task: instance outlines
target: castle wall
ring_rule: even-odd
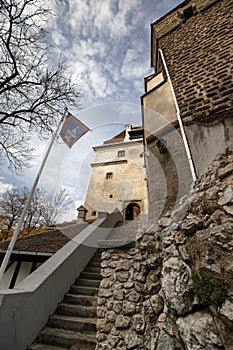
[[[143,158],[139,156],[143,151],[143,145],[142,141],[132,141],[128,142],[123,142],[95,147],[96,155],[94,163],[92,165],[92,172],[88,187],[84,206],[88,210],[87,219],[95,217],[92,212],[96,212],[96,216],[101,211],[107,211],[109,212],[117,208],[121,211],[123,216],[126,206],[132,201],[138,204],[141,210],[141,214],[147,214],[147,189],[146,176]],[[118,157],[118,151],[125,151],[125,157]],[[112,178],[107,178],[107,174],[111,174]]]
[[[233,5],[232,1],[224,0],[219,1],[201,0],[196,1],[189,1],[187,7],[195,3],[196,7],[195,15],[185,21],[179,18],[179,14],[185,7],[176,10],[169,16],[153,24],[154,38],[152,45],[159,47],[163,50],[180,109],[182,118],[189,118],[194,121],[211,115],[214,120],[217,114],[228,111],[233,111],[232,98],[233,94],[232,73],[232,34],[233,24],[232,20],[233,12]],[[158,65],[158,59],[152,63]]]
[[[226,0],[187,0],[159,20],[152,24],[152,65],[155,70],[155,77],[146,81],[146,93],[142,98],[143,111],[146,145],[153,155],[152,159],[148,163],[148,177],[152,186],[149,190],[150,215],[154,215],[156,211],[154,203],[159,201],[164,203],[164,195],[156,189],[156,181],[163,176],[168,179],[167,188],[174,191],[177,175],[175,170],[171,170],[164,160],[162,168],[157,165],[161,163],[156,152],[156,142],[167,119],[176,127],[178,126],[176,112],[172,101],[167,92],[163,92],[164,86],[169,90],[165,72],[158,49],[162,49],[166,62],[177,100],[184,126],[197,177],[201,176],[214,159],[218,153],[225,152],[227,148],[232,149],[233,86],[232,79],[232,32],[233,2]],[[176,144],[178,139],[173,139],[172,152],[173,161],[178,169],[186,168],[187,158],[184,152],[174,159],[176,153],[183,146]],[[173,192],[173,199],[169,194],[168,190],[167,201],[170,196],[170,206],[178,200],[177,191]],[[158,81],[162,73],[165,82],[157,86],[152,85],[153,79]],[[181,170],[179,180],[184,175]],[[149,108],[153,109],[153,113],[147,110]],[[172,180],[169,180],[168,171]]]

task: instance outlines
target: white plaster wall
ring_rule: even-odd
[[[70,287],[96,251],[98,240],[104,240],[119,219],[119,213],[115,213],[111,215],[102,217],[86,228],[75,238],[69,242],[36,270],[20,283],[19,283],[15,289],[0,290],[0,350],[25,350],[34,340],[47,321],[49,316],[54,312],[58,304]]]
[[[185,128],[186,133],[190,147],[190,148],[196,171],[198,177],[202,175],[210,164],[216,158],[217,154],[225,152],[227,146],[226,129],[224,123],[217,123],[210,126],[205,126],[193,124]]]
[[[17,264],[17,262],[14,262],[10,268],[5,272],[0,282],[0,289],[7,288],[9,287],[11,280]]]
[[[140,200],[141,214],[147,214],[147,191],[146,174],[144,166],[144,159],[139,155],[144,151],[142,139],[141,141],[122,142],[119,144],[106,145],[95,148],[96,152],[96,156],[88,187],[84,206],[88,210],[87,219],[92,218],[92,211],[112,211],[117,208],[123,213],[125,201],[129,201]],[[118,157],[118,150],[125,150],[125,157]],[[106,179],[106,173],[113,173],[112,179]],[[104,165],[103,162],[117,162],[113,164]],[[127,161],[124,163],[117,163],[119,161],[123,161]]]
[[[32,263],[30,262],[22,262],[18,276],[16,280],[15,286],[25,279],[30,273],[31,267],[32,267]]]

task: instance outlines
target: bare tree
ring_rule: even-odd
[[[44,225],[47,226],[54,224],[61,216],[67,209],[71,203],[71,199],[69,193],[65,190],[60,190],[60,191],[53,193],[42,192],[43,202],[41,216],[43,219]]]
[[[68,193],[65,189],[51,194],[42,190],[36,189],[34,193],[28,210],[25,217],[21,230],[29,233],[41,227],[45,227],[49,225],[54,224],[67,209],[71,201]],[[12,234],[13,230],[20,218],[30,191],[27,187],[14,187],[0,194],[0,217],[4,225],[4,230],[3,235],[6,237]]]
[[[65,106],[70,107],[78,106],[81,95],[79,91],[77,82],[68,77],[68,68],[63,60],[59,57],[53,67],[50,63],[52,48],[46,41],[46,33],[44,29],[51,16],[51,11],[45,6],[49,1],[37,0],[0,0],[0,97],[1,101],[0,110],[0,156],[6,156],[10,168],[19,172],[27,165],[32,151],[26,141],[31,134],[36,133],[45,138],[55,127]]]

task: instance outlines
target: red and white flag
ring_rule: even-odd
[[[61,130],[60,135],[63,140],[67,145],[70,149],[72,147],[75,142],[87,132],[90,130],[89,128],[73,116],[72,114],[68,113],[68,114],[64,123]]]

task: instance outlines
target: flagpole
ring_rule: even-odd
[[[67,108],[65,108],[61,119],[56,130],[53,135],[45,155],[35,179],[28,198],[26,202],[22,213],[18,223],[17,224],[15,230],[8,247],[0,268],[0,282],[2,278],[9,261],[10,257],[11,254],[18,236],[20,231],[21,226],[24,220],[26,214],[30,205],[30,203],[36,188],[42,172],[50,152],[54,142],[57,136],[62,123],[64,120],[67,113]]]

